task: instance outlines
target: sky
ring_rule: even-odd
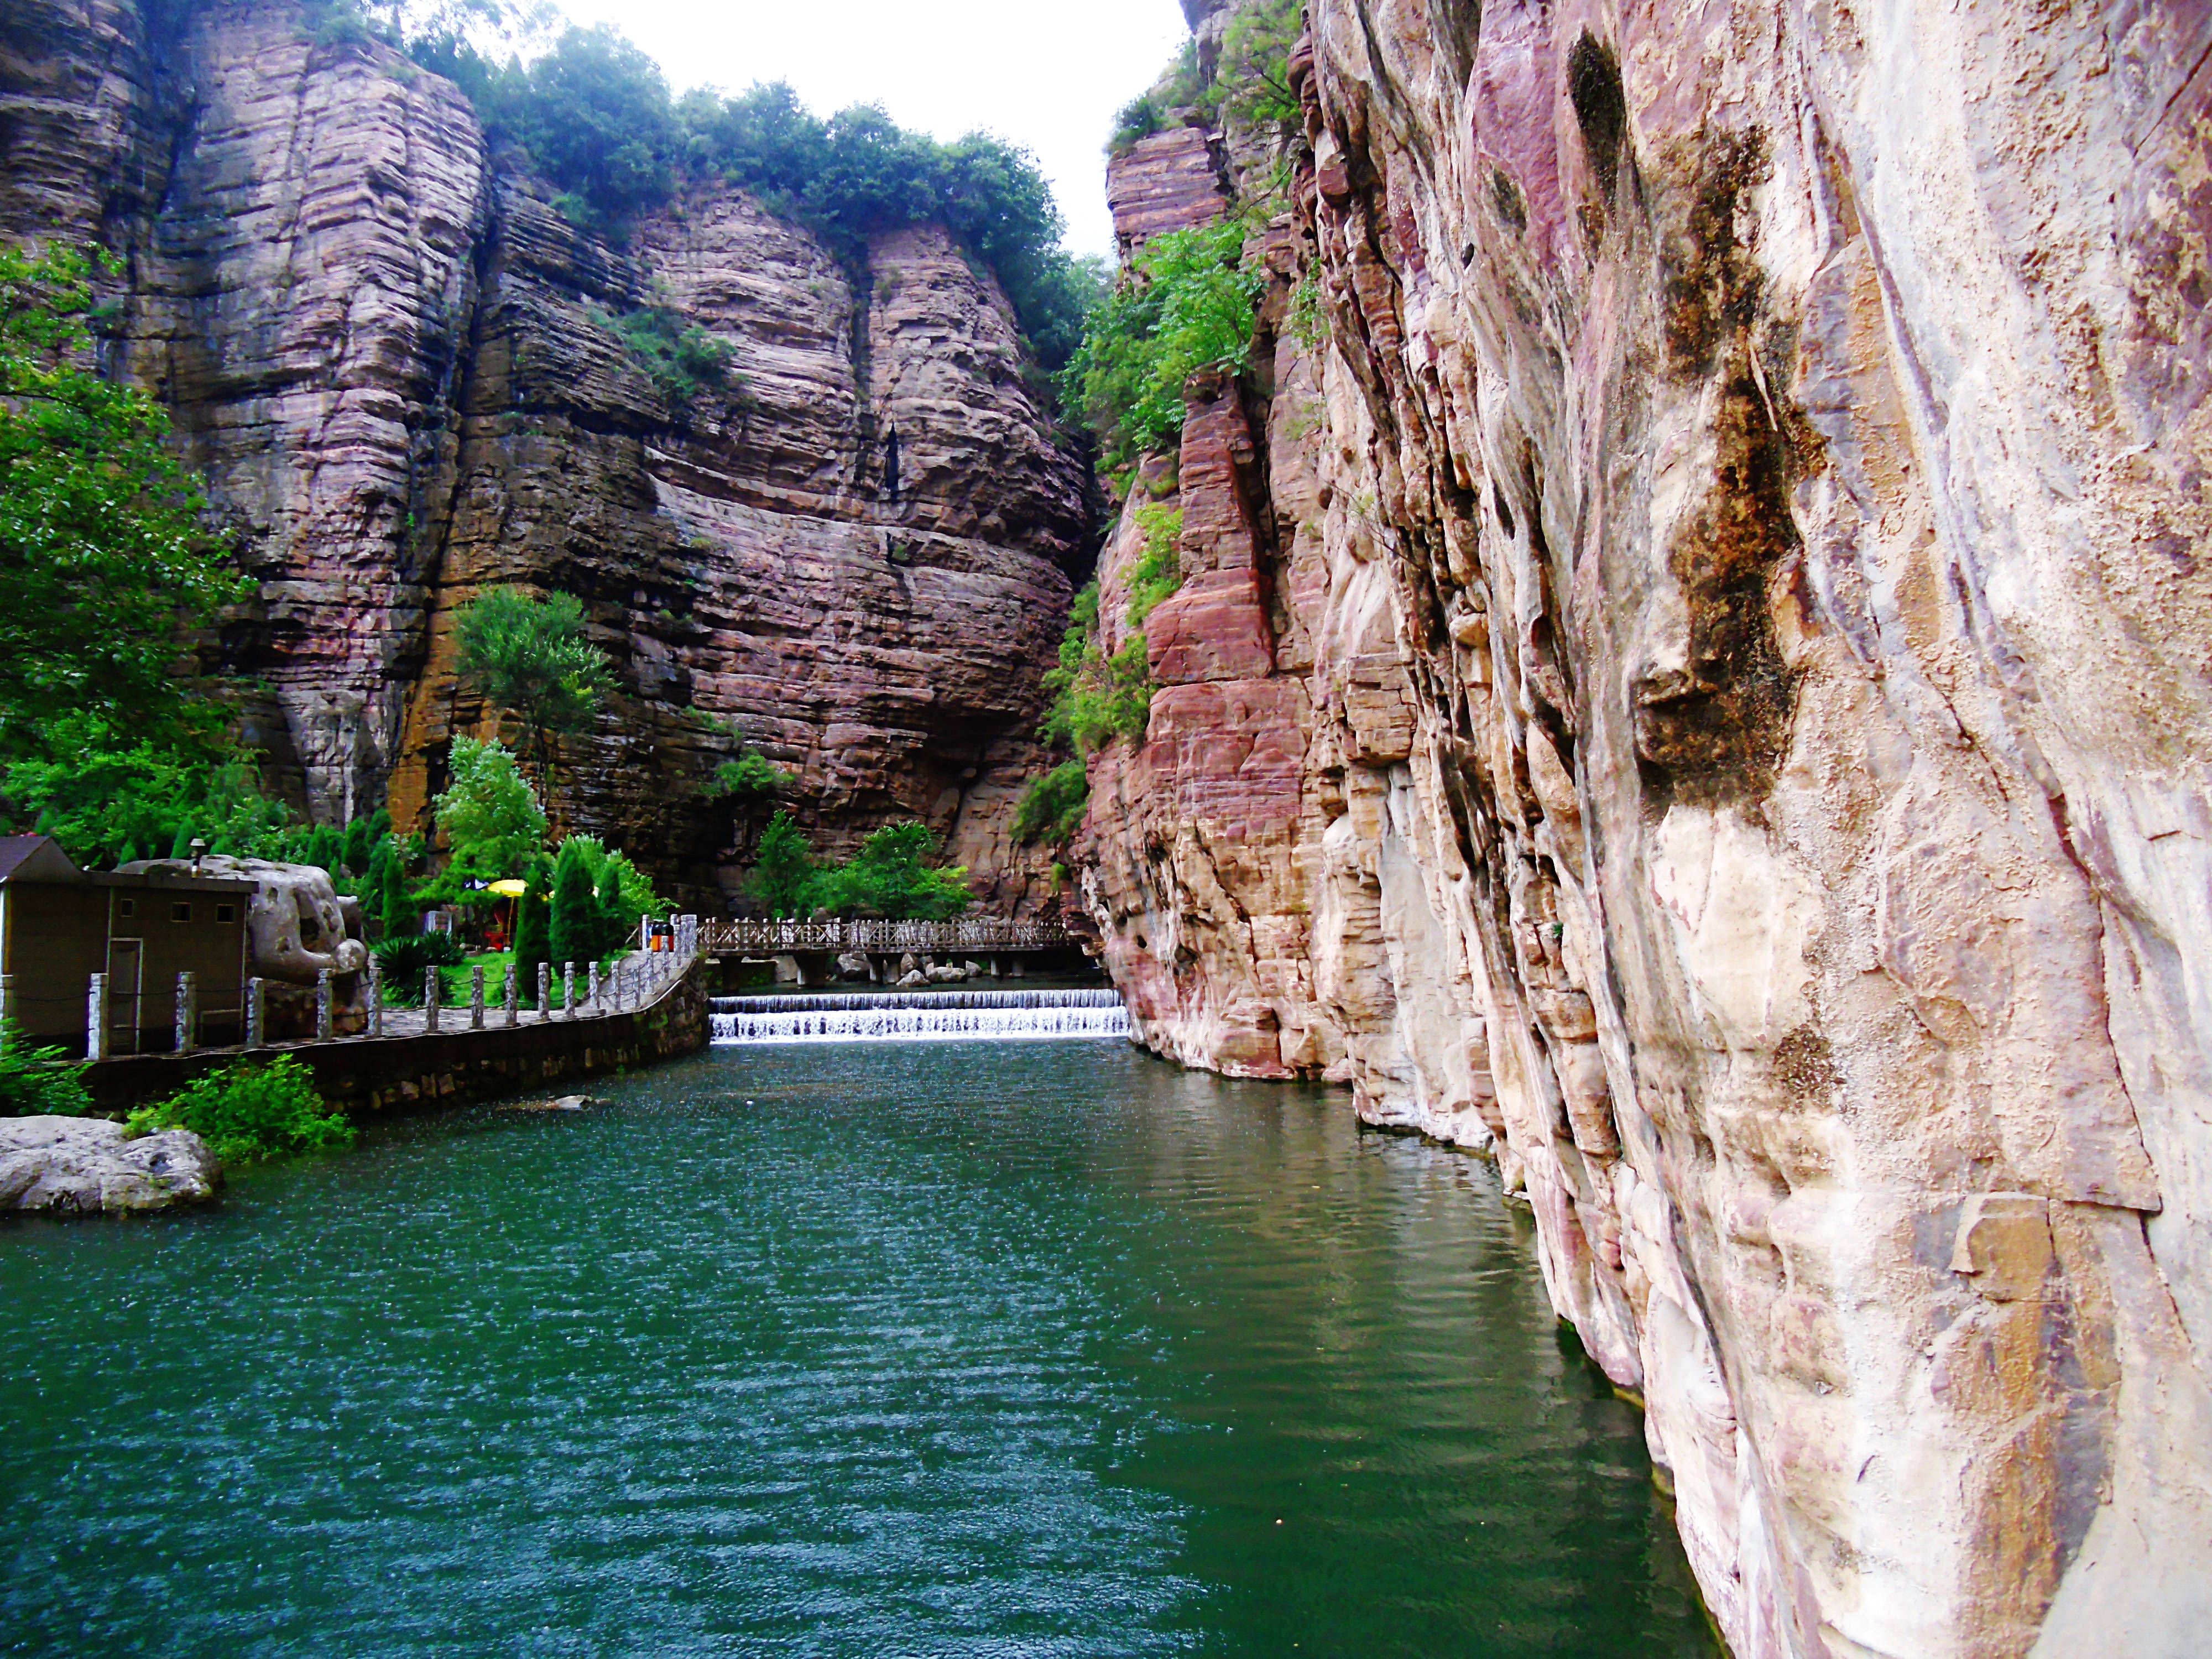
[[[1168,65],[1187,34],[1177,0],[560,0],[562,11],[579,23],[610,22],[659,61],[677,93],[703,84],[734,92],[757,82],[786,80],[822,116],[860,103],[880,103],[899,124],[948,141],[980,128],[1030,149],[1049,179],[1069,226],[1068,246],[1078,254],[1112,255],[1114,237],[1103,197],[1103,147],[1118,109],[1146,88]]]

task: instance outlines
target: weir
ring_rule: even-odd
[[[715,999],[710,1008],[711,1041],[718,1047],[807,1042],[1090,1040],[1130,1037],[1130,1021],[1118,993],[1108,989],[956,991],[911,994],[847,994]]]

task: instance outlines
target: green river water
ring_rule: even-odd
[[[470,1111],[378,1129],[351,1154],[264,1168],[235,1180],[219,1210],[138,1222],[0,1225],[0,1653],[49,1655],[589,1656],[1709,1656],[1713,1652],[1631,1409],[1613,1398],[1557,1328],[1537,1281],[1530,1230],[1477,1159],[1357,1128],[1342,1094],[1187,1074],[1117,1042],[728,1048],[600,1088],[611,1103],[582,1116]]]

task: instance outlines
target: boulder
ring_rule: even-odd
[[[848,980],[872,980],[874,976],[872,968],[868,957],[861,952],[848,952],[836,957],[836,966],[842,976]]]
[[[211,1200],[221,1182],[221,1166],[203,1139],[182,1129],[130,1139],[122,1125],[101,1119],[42,1116],[0,1121],[0,1212],[37,1212],[65,1216],[145,1212]]]

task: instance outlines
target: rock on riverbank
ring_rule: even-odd
[[[211,1200],[221,1181],[221,1166],[204,1139],[181,1129],[127,1139],[122,1125],[104,1120],[45,1116],[0,1121],[0,1212],[40,1212],[58,1215],[143,1212]]]

